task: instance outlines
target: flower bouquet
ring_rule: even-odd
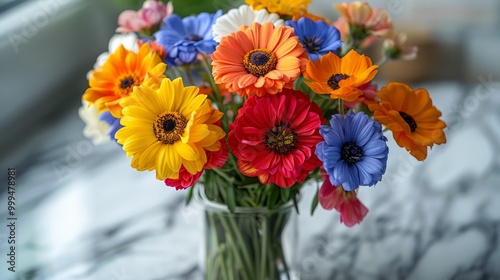
[[[334,4],[340,16],[335,22],[307,12],[310,0],[249,0],[237,8],[182,17],[175,14],[171,3],[147,0],[139,11],[125,11],[119,16],[117,34],[111,39],[108,52],[101,55],[88,75],[89,87],[83,95],[83,104],[80,113],[87,123],[86,134],[101,143],[103,132],[116,141],[131,159],[131,166],[138,171],[155,171],[156,177],[170,187],[188,191],[187,201],[194,195],[206,204],[206,279],[278,279],[291,273],[282,244],[283,232],[304,185],[313,188],[317,181],[317,194],[312,202],[311,215],[318,203],[325,209],[339,211],[341,222],[350,227],[362,221],[369,210],[356,198],[360,186],[373,186],[384,177],[389,150],[384,130],[390,130],[397,144],[421,162],[426,158],[428,148],[446,141],[441,113],[433,104],[426,89],[413,89],[404,83],[392,82],[379,88],[373,81],[380,66],[390,60],[416,58],[417,47],[405,46],[405,34],[395,34],[388,12],[360,2]],[[378,40],[384,40],[380,61],[376,64],[362,51]]]

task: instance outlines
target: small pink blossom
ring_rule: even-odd
[[[361,203],[357,197],[356,191],[346,191],[340,186],[333,186],[327,176],[326,177],[323,184],[318,194],[318,199],[321,206],[326,210],[336,209],[340,214],[340,222],[345,224],[346,226],[351,227],[361,222],[368,212],[368,209]]]
[[[406,60],[412,60],[417,57],[418,47],[413,45],[409,46],[406,46],[407,35],[404,33],[400,33],[394,38],[389,38],[384,40],[383,47],[383,51],[385,56],[389,59],[395,60],[399,59]]]
[[[376,100],[375,100],[377,92],[377,85],[373,84],[370,82],[358,87],[358,89],[362,90],[363,94],[356,101],[352,102],[345,102],[344,100],[344,105],[348,108],[353,109],[357,107],[361,102],[367,106],[372,103],[376,103]]]
[[[228,158],[228,151],[227,146],[224,140],[220,140],[221,147],[218,151],[212,152],[207,153],[207,162],[204,167],[204,169],[199,172],[195,174],[192,174],[187,171],[183,165],[179,171],[179,177],[176,179],[172,179],[168,178],[164,180],[165,185],[172,187],[175,187],[176,190],[183,190],[188,188],[194,185],[198,181],[202,174],[205,169],[221,168],[225,163]]]
[[[348,40],[348,38],[361,42],[361,47],[366,47],[370,45],[374,42],[376,37],[386,37],[393,33],[393,24],[386,10],[379,9],[373,9],[367,2],[357,2],[336,4],[333,7],[339,12],[340,16],[338,20],[334,23],[335,27],[340,31],[342,40]]]
[[[149,30],[158,26],[162,21],[166,17],[170,16],[173,12],[173,6],[171,2],[165,4],[160,1],[154,0],[146,0],[142,7],[139,11],[128,10],[124,11],[119,15],[118,20],[118,24],[119,26],[116,31],[119,32],[138,32],[142,31]]]
[[[201,176],[203,172],[203,170],[195,174],[191,174],[182,166],[180,170],[179,171],[179,175],[178,179],[172,179],[168,178],[164,180],[165,185],[172,187],[175,187],[176,190],[183,190],[188,188],[192,186],[198,181]]]

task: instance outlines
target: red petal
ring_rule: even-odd
[[[357,224],[361,223],[361,222],[368,212],[368,210],[356,197],[345,202],[341,211],[340,212],[341,216],[340,217],[340,221],[345,223],[346,226],[351,227]]]
[[[340,196],[338,191],[335,191],[337,187],[332,185],[328,178],[326,179],[323,184],[318,194],[318,199],[320,204],[325,210],[340,209],[343,203],[344,202]]]

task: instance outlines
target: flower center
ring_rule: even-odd
[[[138,77],[136,75],[132,74],[126,74],[118,79],[117,90],[118,94],[122,96],[128,96],[132,91],[134,87],[140,85],[140,81]]]
[[[291,127],[292,126],[288,123],[281,122],[267,132],[264,139],[264,143],[268,151],[273,152],[280,155],[287,154],[292,151],[296,150],[295,144],[297,141],[297,135]]]
[[[184,116],[176,112],[164,112],[157,116],[157,117],[153,123],[153,131],[158,141],[167,144],[172,144],[179,140],[184,131],[188,121]]]
[[[363,155],[363,151],[358,145],[351,141],[347,141],[349,142],[344,143],[341,150],[341,158],[349,164],[352,164],[356,163],[360,160]]]
[[[187,35],[186,40],[193,41],[201,41],[203,38],[200,36],[196,34],[192,34],[188,36]]]
[[[349,78],[350,76],[346,74],[333,74],[328,80],[327,82],[328,86],[334,90],[336,90],[340,88],[339,84],[338,83],[342,80]]]
[[[254,75],[258,77],[263,76],[269,72],[274,69],[277,63],[277,59],[274,53],[264,49],[254,49],[249,52],[244,56],[243,63],[245,70],[249,73]]]
[[[128,77],[124,79],[121,82],[121,88],[124,89],[129,87],[134,84],[134,79],[132,77]]]
[[[415,131],[417,127],[417,123],[415,121],[412,116],[409,115],[404,112],[399,112],[400,115],[407,124],[409,125],[411,132],[413,132]]]
[[[309,53],[314,53],[320,50],[321,46],[320,47],[322,40],[321,38],[313,37],[306,37],[303,41],[303,45]]]

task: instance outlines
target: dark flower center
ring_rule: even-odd
[[[157,116],[157,117],[153,123],[153,131],[158,141],[167,144],[172,144],[179,140],[184,131],[188,121],[184,116],[176,112],[165,112]]]
[[[309,53],[314,53],[320,50],[321,48],[321,44],[322,40],[321,38],[313,37],[307,37],[302,41],[303,45]]]
[[[258,77],[263,76],[269,72],[274,69],[277,63],[277,59],[275,55],[269,51],[262,49],[254,49],[246,54],[243,60],[243,64],[246,71],[251,74]]]
[[[354,164],[358,162],[361,158],[363,155],[363,150],[355,143],[351,141],[347,141],[349,142],[344,143],[341,150],[341,158],[349,164]]]
[[[281,122],[267,132],[263,141],[268,151],[273,152],[279,155],[283,155],[296,150],[295,144],[297,141],[297,135],[294,130],[289,123]]]
[[[134,84],[134,80],[133,77],[129,77],[131,76],[124,78],[121,82],[121,88],[124,89],[128,88]]]
[[[415,121],[412,116],[409,115],[404,112],[399,112],[400,115],[407,124],[409,125],[411,132],[413,132],[415,131],[417,127],[417,123]]]
[[[201,41],[203,38],[200,36],[196,34],[193,34],[188,36],[187,35],[186,40],[195,41]]]
[[[165,132],[171,132],[176,126],[176,124],[175,119],[166,119],[163,124],[163,129],[164,127]]]
[[[328,86],[334,90],[336,90],[340,88],[340,87],[338,84],[340,81],[346,79],[350,77],[349,75],[345,74],[333,74],[328,80],[327,82]]]

